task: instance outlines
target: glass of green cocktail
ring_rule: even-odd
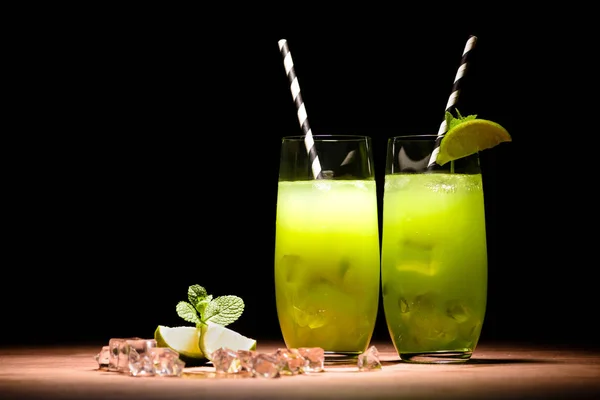
[[[380,263],[377,197],[370,137],[365,136],[315,135],[313,139],[322,170],[321,177],[315,178],[311,170],[312,163],[306,150],[304,136],[284,137],[282,141],[276,211],[275,284],[277,312],[284,341],[289,348],[320,347],[326,351],[326,361],[342,360],[355,357],[366,349],[371,340],[377,314],[380,282]]]
[[[390,335],[402,361],[437,363],[464,362],[470,358],[479,340],[486,310],[487,290],[487,258],[484,201],[481,172],[477,152],[432,169],[427,167],[436,142],[436,135],[424,136],[398,136],[388,140],[383,206],[382,257],[382,292],[385,316]]]

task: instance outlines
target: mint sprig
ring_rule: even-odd
[[[470,115],[463,117],[460,113],[458,109],[455,109],[457,116],[458,117],[454,117],[450,112],[446,111],[445,116],[446,123],[447,127],[447,131],[448,131],[459,125],[463,123],[471,120],[476,119],[477,115]]]
[[[180,301],[176,307],[177,314],[186,321],[194,324],[197,326],[202,325],[206,325],[209,321],[224,326],[228,325],[236,321],[240,317],[243,312],[245,305],[243,301],[240,297],[231,295],[221,296],[215,298],[207,293],[205,288],[196,284],[188,288],[188,302]]]

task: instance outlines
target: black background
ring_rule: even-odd
[[[235,13],[206,10],[68,10],[51,10],[53,16],[32,34],[26,27],[19,31],[26,44],[10,62],[16,69],[9,79],[16,86],[7,109],[18,144],[5,150],[15,159],[7,164],[8,199],[4,262],[0,345],[107,343],[110,337],[152,336],[157,325],[188,325],[175,313],[175,304],[187,298],[187,286],[199,283],[215,296],[234,294],[245,299],[245,312],[230,328],[257,339],[281,339],[276,313],[273,276],[276,190],[281,136],[301,133],[277,41],[288,39],[313,133],[367,134],[373,138],[378,184],[382,184],[386,139],[397,134],[437,132],[466,40],[472,34],[478,37],[458,102],[459,111],[501,123],[512,135],[513,141],[481,153],[485,195],[489,264],[489,302],[481,341],[500,340],[594,346],[597,313],[594,198],[593,159],[597,151],[592,113],[583,110],[598,94],[592,90],[592,76],[585,73],[587,54],[585,23],[566,29],[570,16],[527,16],[512,10],[446,14],[434,19],[429,12],[416,13],[372,8],[373,15],[355,8],[352,17],[341,12],[324,18],[316,7],[311,18],[294,18],[278,8]],[[389,341],[382,308],[373,339]],[[43,21],[45,10],[37,10],[34,17]]]

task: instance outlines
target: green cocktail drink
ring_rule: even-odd
[[[309,180],[292,182],[280,181],[278,186],[275,259],[275,285],[277,310],[284,341],[289,348],[308,347],[320,347],[329,352],[344,354],[356,354],[365,351],[372,336],[378,309],[380,264],[376,184],[374,180]]]
[[[402,358],[410,359],[416,355],[445,352],[451,356],[457,352],[469,357],[477,344],[485,315],[487,284],[487,259],[482,182],[480,174],[401,174],[386,176],[384,192],[384,209],[382,259],[382,280],[384,307],[388,328],[396,349]]]
[[[487,255],[483,187],[477,154],[447,164],[435,171],[429,171],[425,166],[434,143],[434,136],[417,138],[393,138],[388,147],[388,164],[385,178],[383,210],[382,261],[382,287],[384,310],[391,338],[402,360],[414,362],[464,362],[470,358],[478,342],[483,324],[487,299]]]
[[[377,197],[370,137],[357,135],[312,135],[317,156],[319,173],[315,173],[316,160],[307,149],[306,136],[289,136],[282,139],[277,199],[274,271],[277,313],[283,338],[288,348],[319,347],[324,349],[326,361],[336,362],[355,357],[366,350],[370,342],[377,318],[380,284],[380,263]]]

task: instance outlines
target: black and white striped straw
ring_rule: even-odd
[[[452,90],[445,109],[445,112],[449,112],[456,105],[460,92],[461,81],[465,74],[467,68],[469,55],[475,45],[477,40],[476,36],[471,35],[466,43],[458,70],[453,83]],[[448,129],[446,119],[444,118],[440,126],[437,136],[434,149],[432,152],[428,165],[428,169],[431,170],[435,168],[435,164],[440,147],[441,142]]]
[[[304,134],[304,139],[305,145],[311,164],[314,179],[322,179],[322,171],[319,159],[316,150],[304,103],[301,96],[300,89],[294,67],[294,65],[290,51],[286,39],[281,39],[278,43],[283,58],[285,70],[290,83],[290,87],[294,102],[296,106],[298,119],[302,130]]]

